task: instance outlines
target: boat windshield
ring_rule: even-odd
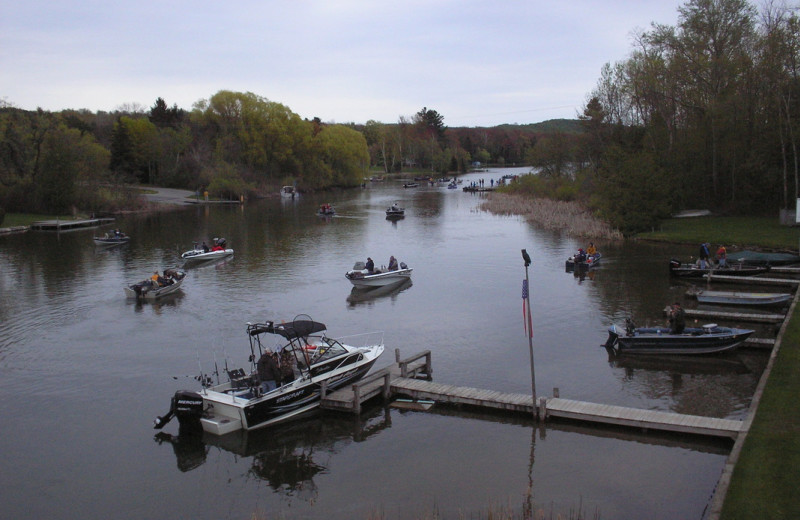
[[[311,356],[311,364],[321,363],[347,353],[347,350],[337,341],[331,338],[323,337],[319,338],[313,338],[318,340]]]

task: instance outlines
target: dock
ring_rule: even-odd
[[[114,218],[94,218],[90,219],[63,220],[59,219],[38,221],[31,223],[30,228],[31,230],[42,231],[59,231],[76,229],[80,228],[95,227],[113,222]]]
[[[743,421],[647,410],[564,399],[557,397],[540,397],[536,407],[530,394],[508,393],[432,382],[431,352],[425,351],[402,361],[396,350],[396,363],[369,376],[350,386],[328,394],[323,386],[322,409],[360,414],[362,403],[379,395],[388,400],[397,395],[408,396],[415,400],[434,401],[438,403],[537,416],[542,421],[552,418],[557,418],[616,426],[736,439],[743,430]]]

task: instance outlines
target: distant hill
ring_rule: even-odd
[[[524,125],[517,125],[509,124],[499,125],[498,128],[514,128],[528,132],[539,133],[555,133],[578,134],[583,132],[580,121],[576,119],[552,119],[546,121]]]

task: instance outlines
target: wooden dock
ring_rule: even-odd
[[[743,429],[743,421],[705,417],[577,401],[552,397],[541,397],[536,408],[531,395],[502,392],[436,383],[431,380],[431,353],[427,351],[402,361],[396,351],[397,363],[365,378],[352,386],[327,394],[323,388],[322,409],[360,413],[362,402],[380,395],[387,400],[398,394],[408,396],[415,400],[429,400],[444,404],[469,406],[478,408],[537,416],[542,422],[548,418],[558,418],[648,430],[656,430],[735,439]],[[419,379],[423,375],[425,380]]]

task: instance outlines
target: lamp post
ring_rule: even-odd
[[[523,290],[522,295],[523,299],[523,303],[526,308],[527,314],[522,317],[525,321],[525,329],[527,333],[529,342],[529,350],[530,360],[533,413],[535,420],[537,416],[535,379],[534,362],[532,342],[532,323],[529,285],[528,268],[531,264],[531,259],[525,248],[521,252],[525,267],[525,279],[523,283]]]

